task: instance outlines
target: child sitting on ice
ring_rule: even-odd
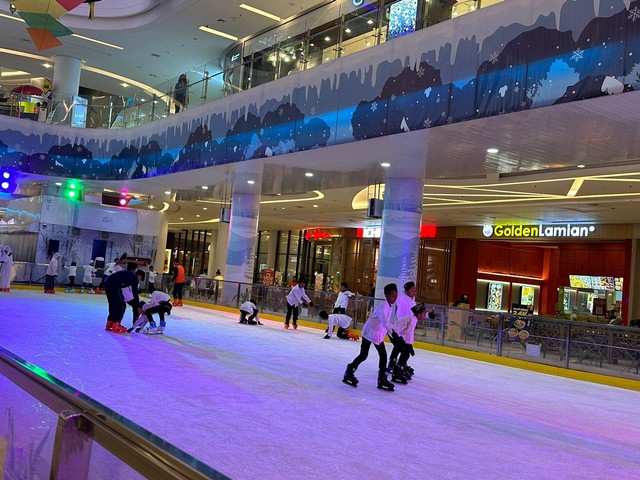
[[[166,327],[165,314],[170,315],[172,308],[169,295],[162,291],[156,290],[151,295],[151,301],[148,303],[140,302],[138,310],[141,315],[132,328],[128,329],[127,332],[135,331],[137,333],[141,331],[148,322],[149,326],[144,329],[144,333],[149,334],[162,334]],[[159,314],[159,325],[158,327],[153,319],[153,313]]]
[[[239,323],[254,325],[262,325],[257,316],[259,312],[255,303],[254,298],[241,304],[239,309],[240,311],[240,319]],[[249,316],[247,319],[247,314]]]
[[[338,326],[337,337],[343,339],[348,339],[356,341],[359,340],[359,336],[356,334],[349,331],[349,327],[351,323],[352,318],[344,314],[329,314],[324,310],[319,312],[319,317],[324,320],[328,320],[328,327],[326,331],[327,334],[322,338],[326,339],[330,339],[335,327]]]

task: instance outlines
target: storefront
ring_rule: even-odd
[[[568,224],[540,224],[534,225],[514,224],[497,224],[480,227],[458,227],[455,249],[454,282],[454,297],[467,292],[475,308],[503,312],[530,306],[535,314],[555,315],[602,316],[613,309],[627,321],[629,281],[631,270],[633,226]]]

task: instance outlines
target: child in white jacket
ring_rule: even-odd
[[[130,333],[134,330],[137,334],[149,322],[149,326],[143,332],[147,334],[161,334],[165,331],[166,325],[165,318],[165,314],[170,315],[172,308],[170,301],[171,297],[163,291],[157,290],[151,294],[151,301],[147,303],[141,302],[139,308],[140,317],[133,326],[126,331]],[[158,327],[153,319],[153,313],[159,314],[159,325]]]

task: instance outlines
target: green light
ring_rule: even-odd
[[[76,194],[74,191],[70,191],[69,193],[68,191],[68,196],[72,198],[74,198]]]
[[[76,185],[74,183],[70,183],[72,184],[69,184],[69,188],[74,189],[76,188]]]

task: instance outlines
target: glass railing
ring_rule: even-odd
[[[37,366],[29,363],[0,347],[0,388],[1,408],[0,436],[1,441],[0,471],[5,479],[32,479],[47,478],[64,480],[158,479],[225,479],[229,478],[200,461],[49,374]]]

